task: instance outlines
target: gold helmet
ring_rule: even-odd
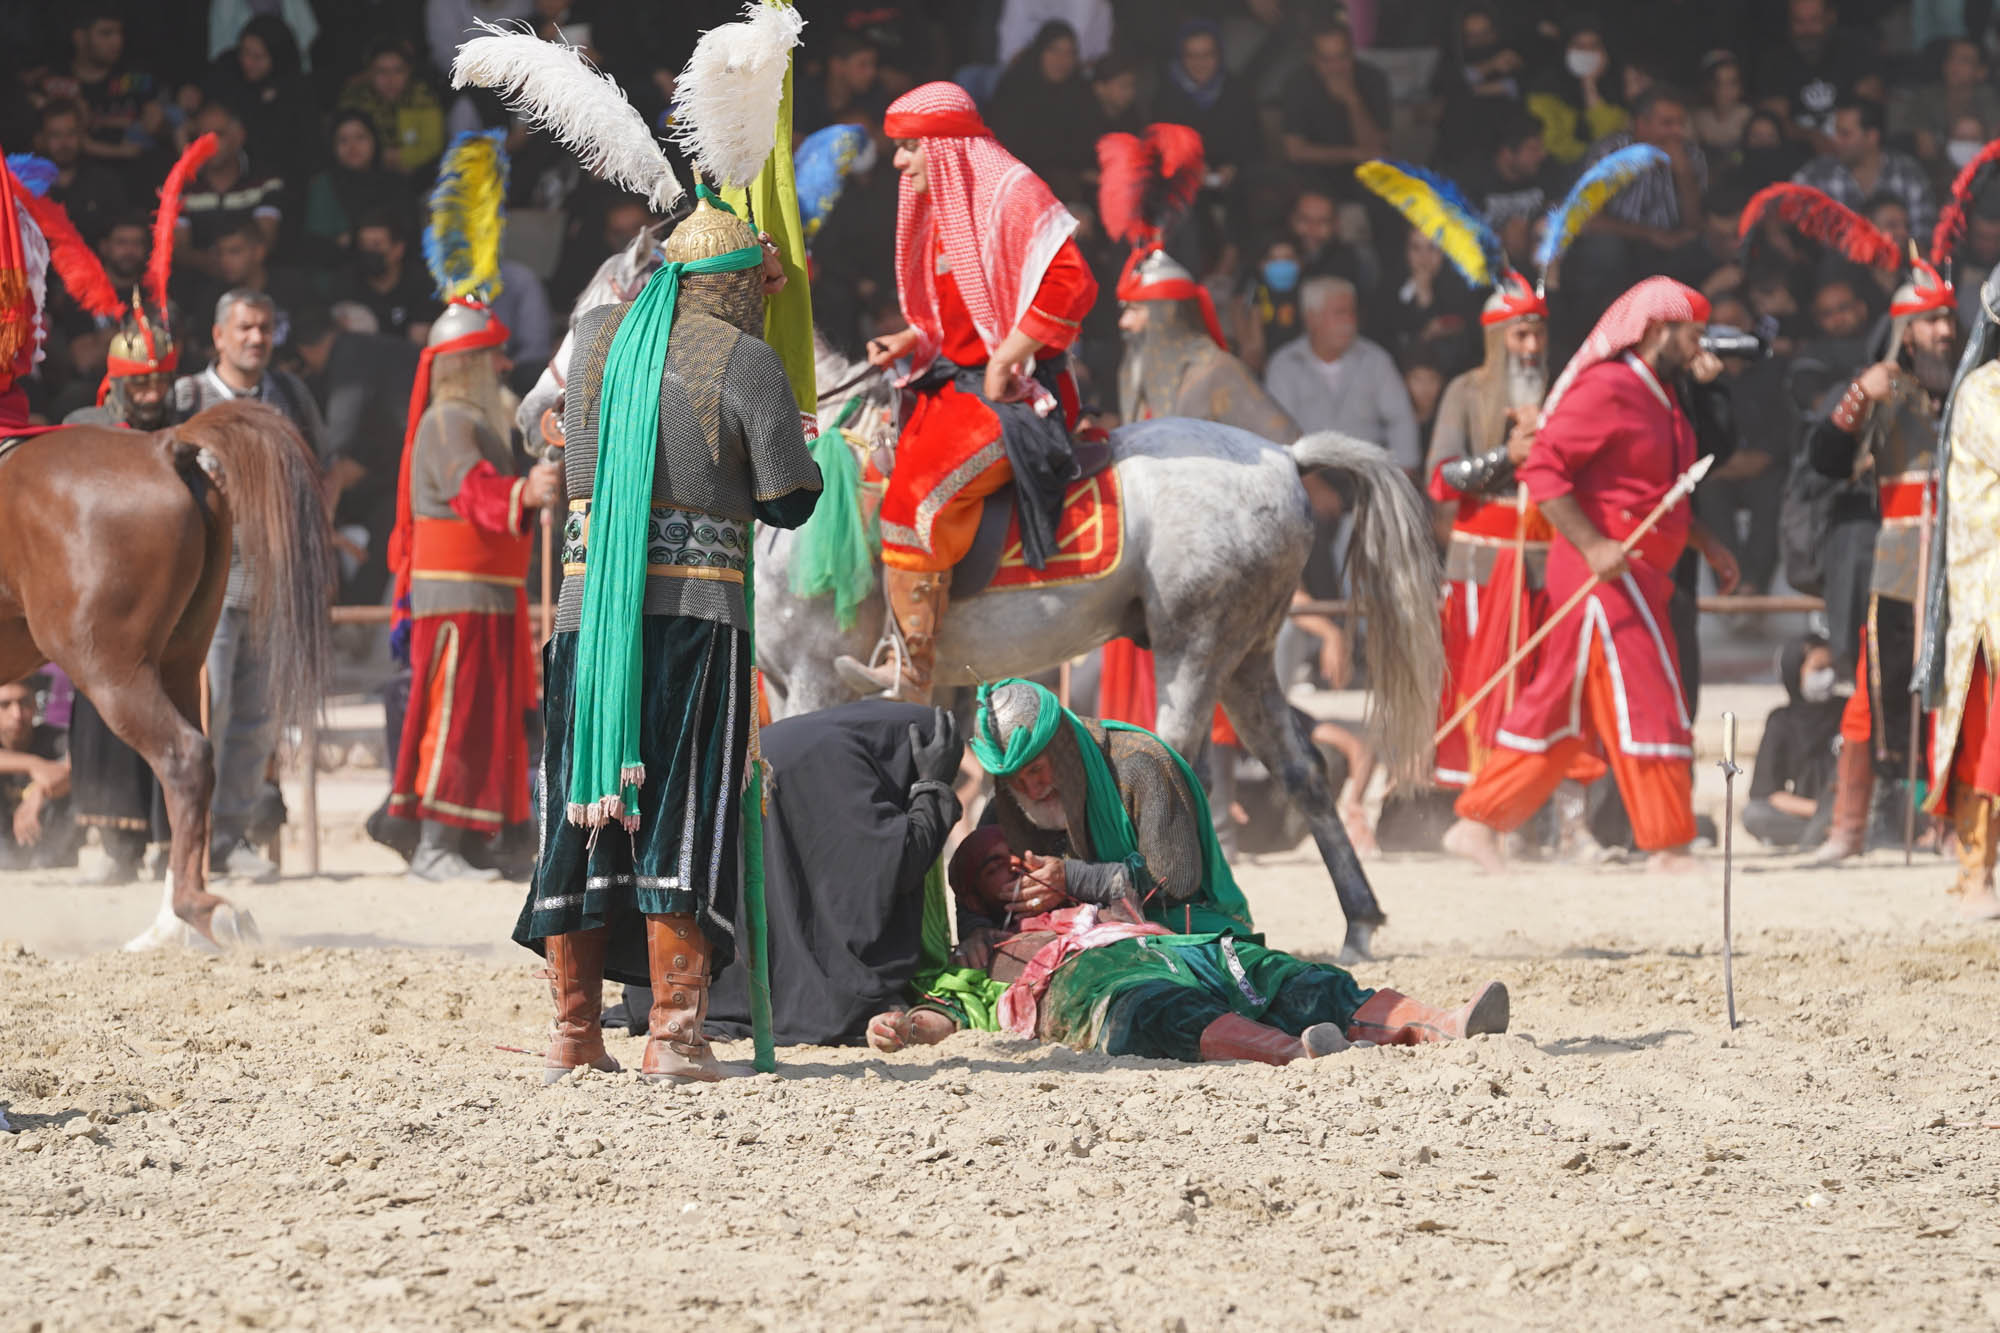
[[[744,270],[713,274],[689,274],[682,277],[681,306],[719,318],[746,333],[761,336],[764,324],[762,273],[757,265]],[[703,198],[666,239],[662,253],[666,263],[689,263],[760,245],[757,235],[740,219]]]
[[[173,341],[169,322],[163,315],[153,316],[136,304],[112,338],[107,353],[107,381],[136,376],[173,373],[178,367],[177,349]]]

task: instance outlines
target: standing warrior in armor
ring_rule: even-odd
[[[553,502],[560,482],[555,464],[540,463],[525,476],[515,475],[501,382],[501,350],[509,331],[488,306],[499,287],[499,249],[507,164],[494,133],[461,134],[447,153],[434,191],[425,255],[447,310],[434,322],[419,367],[412,400],[423,407],[409,422],[388,559],[396,580],[395,616],[406,627],[412,681],[389,806],[392,815],[421,822],[410,874],[430,881],[497,878],[497,870],[473,868],[462,853],[466,835],[490,837],[530,819],[525,714],[534,706],[534,675],[524,585],[534,540],[534,510]]]
[[[841,658],[837,668],[850,684],[913,702],[927,702],[952,567],[970,550],[985,497],[1012,481],[1026,562],[1039,569],[1052,551],[1066,485],[1077,474],[1069,437],[1079,406],[1066,355],[1098,293],[1095,280],[1070,234],[1077,223],[1044,183],[995,141],[968,94],[954,84],[933,82],[905,93],[888,108],[883,131],[898,144],[894,160],[901,177],[897,238],[898,292],[908,328],[870,342],[869,361],[884,368],[907,356],[912,366],[902,383],[917,395],[898,442],[896,460],[880,510],[888,600],[902,649],[881,667]]]
[[[1810,465],[1834,480],[1875,479],[1881,524],[1875,541],[1867,617],[1861,629],[1856,687],[1843,716],[1830,836],[1813,861],[1826,864],[1866,851],[1877,775],[1891,779],[1888,791],[1899,790],[1911,756],[1911,692],[1916,636],[1916,612],[1936,511],[1938,421],[1960,346],[1955,292],[1935,266],[1911,254],[1908,273],[1891,297],[1886,343],[1879,358],[1843,389],[1826,415],[1809,427],[1805,445]],[[1811,236],[1842,247],[1849,257],[1893,270],[1899,263],[1894,244],[1870,224],[1804,186],[1772,186],[1753,198],[1742,219],[1746,235],[1769,207]]]

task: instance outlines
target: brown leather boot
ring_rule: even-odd
[[[1869,744],[1843,741],[1838,756],[1833,811],[1827,840],[1809,860],[1811,865],[1825,865],[1862,854],[1866,850],[1875,777]]]
[[[1249,1060],[1275,1065],[1283,1065],[1308,1056],[1308,1051],[1301,1039],[1237,1014],[1229,1013],[1217,1018],[1204,1028],[1199,1039],[1199,1053],[1202,1061]]]
[[[693,914],[647,915],[646,920],[648,955],[653,998],[641,1077],[646,1081],[721,1081],[727,1073],[715,1058],[703,1032],[710,981],[711,946]]]
[[[1994,886],[1996,851],[2000,851],[1994,836],[1994,802],[1962,782],[1953,781],[1950,795],[1960,872],[1949,892],[1957,899],[1960,915],[1973,920],[2000,919],[2000,897],[1996,897]]]
[[[948,603],[951,571],[911,571],[890,567],[885,570],[886,593],[901,647],[883,664],[872,667],[844,654],[835,663],[838,674],[851,688],[878,692],[882,697],[926,705],[930,703],[938,631]]]
[[[1346,1034],[1353,1041],[1368,1040],[1380,1045],[1402,1045],[1444,1041],[1488,1033],[1506,1032],[1509,1020],[1509,995],[1504,983],[1489,981],[1465,1006],[1449,1011],[1426,1005],[1390,989],[1377,990],[1355,1013]]]
[[[617,1072],[621,1065],[605,1051],[600,1023],[604,964],[608,940],[608,926],[547,937],[545,942],[546,956],[551,969],[551,985],[556,1007],[556,1018],[545,1061],[545,1083],[555,1083],[575,1069],[587,1066],[606,1072]]]

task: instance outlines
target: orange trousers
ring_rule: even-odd
[[[1011,463],[1004,456],[979,473],[942,506],[934,519],[931,532],[932,550],[927,552],[917,548],[884,543],[883,554],[885,566],[911,571],[947,571],[953,569],[970,551],[976,537],[987,497],[1012,481]]]
[[[1455,813],[1505,833],[1518,829],[1541,808],[1573,767],[1589,753],[1593,738],[1600,743],[1629,815],[1637,846],[1645,852],[1677,848],[1692,842],[1696,832],[1692,803],[1692,771],[1689,759],[1631,756],[1619,748],[1615,685],[1600,642],[1593,636],[1585,669],[1582,693],[1582,733],[1551,743],[1545,752],[1533,753],[1502,746],[1496,750],[1456,802]]]

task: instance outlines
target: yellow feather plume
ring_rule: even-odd
[[[441,300],[468,299],[488,304],[501,290],[500,265],[509,166],[502,145],[504,130],[467,132],[457,137],[446,154],[430,197],[430,223],[424,239],[425,258]]]
[[[1398,210],[1419,231],[1434,241],[1473,289],[1493,286],[1504,263],[1497,240],[1450,182],[1415,167],[1375,159],[1356,168],[1356,179]]]

